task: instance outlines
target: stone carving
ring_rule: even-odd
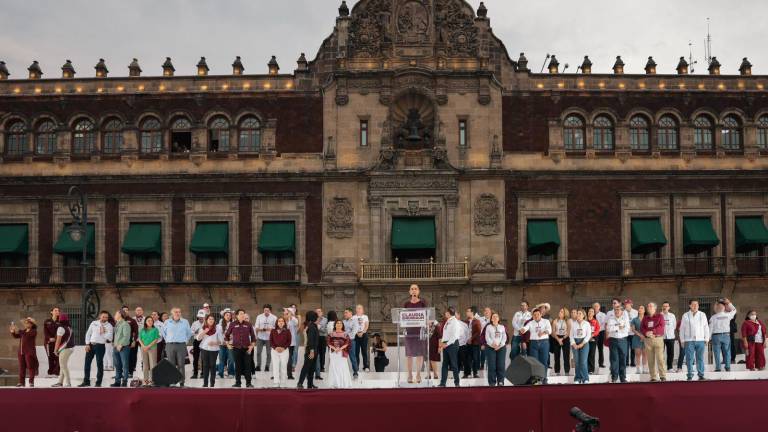
[[[408,201],[407,211],[410,217],[411,216],[418,216],[420,212],[420,208],[419,203],[418,201]]]
[[[499,211],[500,207],[498,199],[493,194],[483,194],[476,198],[474,216],[474,230],[476,235],[487,236],[492,236],[497,235],[500,231],[500,220]]]
[[[391,148],[385,148],[380,151],[380,155],[378,165],[377,163],[377,168],[381,170],[391,170],[395,168],[396,164],[397,154],[395,150]]]
[[[401,43],[416,44],[426,43],[430,42],[430,17],[426,6],[419,0],[411,0],[402,5],[398,11],[397,16],[397,42]]]
[[[346,198],[335,197],[331,202],[328,209],[327,220],[327,233],[329,237],[336,238],[349,238],[353,236],[353,223],[354,211],[350,200]]]
[[[349,48],[351,57],[357,57],[368,58],[379,57],[382,53],[382,46],[388,39],[385,19],[387,21],[391,10],[391,4],[389,0],[370,0],[366,6],[355,11],[350,27],[350,31],[349,38],[350,44]]]
[[[345,262],[343,258],[338,258],[324,268],[323,273],[326,275],[332,275],[343,274],[354,273],[354,269],[350,264]]]
[[[474,24],[473,12],[466,8],[464,2],[453,0],[437,0],[436,5],[436,10],[435,25],[438,38],[438,42],[441,42],[446,55],[454,57],[468,57],[477,56],[478,52],[478,31]]]
[[[376,178],[371,179],[370,185],[370,189],[377,190],[397,190],[410,189],[447,190],[458,190],[458,184],[456,178],[434,177],[415,177],[400,176],[396,177]]]
[[[448,169],[452,168],[451,164],[449,163],[448,158],[447,150],[442,147],[435,147],[432,151],[432,157],[433,165],[435,169]]]
[[[473,272],[479,273],[494,272],[502,269],[501,265],[498,264],[492,256],[486,255],[481,258],[473,267]]]

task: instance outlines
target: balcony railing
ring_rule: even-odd
[[[741,275],[760,275],[768,273],[768,257],[764,256],[755,256],[753,257],[735,257],[731,259],[731,264],[734,269],[734,273]]]
[[[724,257],[680,257],[667,259],[623,260],[617,259],[609,260],[532,261],[523,261],[524,280],[574,279],[669,276],[674,275],[714,275],[726,273],[725,261]],[[766,274],[765,258],[764,261],[754,260],[744,267],[756,274]]]
[[[470,275],[469,264],[468,260],[456,263],[437,263],[432,260],[428,263],[368,263],[362,262],[360,269],[360,281],[408,280],[457,280],[468,279]]]
[[[301,283],[302,266],[296,265],[225,266],[132,266],[103,268],[99,267],[87,267],[86,282],[90,284],[108,283],[129,284],[176,284],[205,282],[226,283],[261,283],[265,282],[282,283]],[[53,285],[77,285],[81,283],[81,267],[0,267],[0,286],[11,286],[26,285],[30,286]]]

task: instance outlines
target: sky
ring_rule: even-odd
[[[92,77],[99,58],[105,58],[112,76],[127,76],[127,67],[133,57],[138,58],[145,75],[160,75],[164,57],[172,57],[177,75],[193,75],[200,56],[205,56],[212,74],[229,74],[235,56],[241,56],[247,73],[266,73],[270,56],[276,55],[283,73],[291,73],[301,52],[305,52],[308,59],[313,59],[321,43],[332,32],[340,0],[0,0],[0,59],[6,62],[13,78],[25,78],[32,60],[38,60],[46,78],[59,77],[65,60],[71,59],[79,76]],[[763,42],[768,34],[768,0],[646,0],[640,1],[610,0],[485,0],[494,33],[503,41],[513,59],[525,51],[531,71],[539,72],[547,54],[556,54],[561,65],[570,64],[568,72],[574,72],[586,54],[591,57],[594,73],[610,72],[617,55],[623,56],[626,73],[642,73],[648,56],[654,56],[660,73],[674,73],[679,57],[689,55],[689,42],[693,44],[694,73],[706,73],[704,42],[707,32],[707,17],[711,19],[712,51],[722,65],[722,74],[737,74],[741,59],[747,56],[754,65],[753,74],[768,74],[768,53]],[[476,9],[480,0],[469,0]]]

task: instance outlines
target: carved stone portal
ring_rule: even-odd
[[[353,235],[353,224],[354,210],[349,199],[345,198],[336,197],[331,202],[328,209],[327,220],[327,233],[329,237],[336,238],[351,238]]]
[[[500,207],[498,199],[493,194],[482,194],[477,199],[475,203],[474,220],[474,230],[476,235],[487,236],[492,236],[497,235],[500,231]]]

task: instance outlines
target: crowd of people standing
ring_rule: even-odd
[[[604,347],[608,348],[610,382],[627,382],[627,367],[635,367],[637,373],[648,373],[650,381],[665,381],[667,371],[672,371],[676,344],[680,346],[677,369],[686,363],[687,379],[705,379],[704,356],[707,344],[712,343],[716,371],[730,371],[735,354],[734,326],[737,309],[728,299],[719,299],[711,318],[699,309],[698,301],[692,300],[679,321],[666,301],[660,308],[653,302],[635,308],[631,299],[613,299],[610,311],[602,311],[599,302],[588,308],[562,308],[551,318],[549,304],[543,303],[532,308],[525,300],[506,325],[497,311],[468,307],[462,313],[448,306],[440,319],[432,322],[426,335],[419,328],[406,328],[403,335],[408,383],[421,383],[423,370],[445,387],[450,374],[456,387],[462,378],[478,378],[483,369],[489,386],[504,386],[507,360],[523,355],[534,358],[556,375],[574,373],[574,383],[585,383],[605,365]],[[181,372],[180,387],[186,385],[185,363],[193,365],[191,379],[202,379],[204,387],[214,387],[217,378],[234,377],[233,387],[252,387],[255,372],[269,372],[274,387],[287,387],[295,379],[297,388],[316,388],[315,380],[327,379],[329,388],[351,388],[361,371],[369,372],[371,356],[376,372],[383,372],[389,363],[386,340],[378,333],[370,334],[370,321],[362,305],[324,314],[320,308],[299,316],[294,304],[276,314],[267,303],[253,321],[243,309],[222,311],[215,315],[206,303],[191,323],[182,316],[181,308],[172,308],[169,314],[156,311],[145,317],[143,308],[135,307],[133,317],[125,306],[111,314],[105,310],[88,326],[85,336],[84,378],[78,387],[102,386],[108,358],[115,371],[111,387],[153,386],[152,370],[164,358]],[[55,387],[71,387],[70,358],[75,347],[72,325],[68,316],[55,307],[44,324],[43,342],[48,358],[48,376],[59,376]],[[12,323],[9,332],[19,340],[19,386],[33,386],[39,367],[36,351],[37,324],[34,318],[26,317],[21,328]],[[764,369],[766,328],[754,310],[748,312],[740,330],[740,341],[746,355],[746,366],[748,370]],[[403,308],[423,309],[429,307],[414,283]],[[304,348],[303,365],[295,378],[300,343]],[[139,360],[142,366],[142,379],[133,380]],[[90,380],[93,361],[97,362],[95,381]]]

